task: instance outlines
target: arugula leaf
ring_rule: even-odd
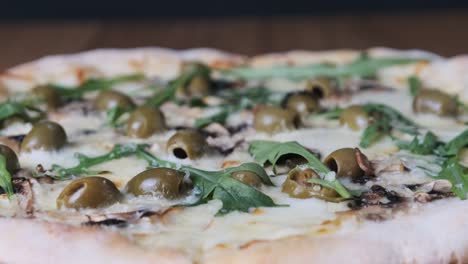
[[[364,131],[361,137],[360,146],[364,148],[368,148],[382,137],[386,135],[391,135],[391,132],[395,130],[403,133],[413,135],[417,135],[418,133],[419,126],[415,123],[409,119],[403,116],[400,112],[393,108],[383,104],[370,103],[363,105],[364,110],[371,116],[375,119]]]
[[[230,176],[232,172],[244,170],[256,173],[264,170],[257,164],[255,163],[246,163],[239,166],[226,169],[219,171],[206,171],[184,166],[182,170],[188,171],[195,187],[201,191],[201,199],[202,201],[214,199],[218,199],[223,202],[223,206],[218,213],[223,214],[233,211],[237,211],[248,212],[251,208],[262,207],[272,207],[277,206],[271,198],[258,190],[236,180]],[[273,185],[267,175],[262,175],[261,180],[268,185]]]
[[[227,70],[222,73],[237,78],[248,80],[254,80],[274,78],[284,78],[296,80],[307,79],[318,77],[338,77],[349,76],[367,77],[375,75],[379,70],[387,67],[404,64],[415,63],[424,59],[400,58],[375,58],[361,57],[350,64],[338,66],[327,64],[319,64],[304,66],[276,66],[269,68],[250,68],[246,67]]]
[[[320,162],[318,158],[298,143],[296,141],[286,142],[282,143],[280,142],[261,140],[256,140],[251,142],[249,148],[249,152],[256,161],[262,165],[264,165],[267,161],[271,163],[274,171],[277,162],[281,156],[288,154],[293,154],[300,155],[308,161],[308,165],[312,168],[318,172],[322,173],[326,173],[330,172],[327,166]]]
[[[14,193],[11,176],[6,167],[6,158],[5,156],[0,154],[0,187],[7,193],[9,200]]]
[[[452,190],[456,195],[462,199],[466,199],[468,191],[468,168],[464,167],[459,163],[459,159],[457,157],[453,157],[446,160],[443,165],[443,169],[441,171],[438,175],[437,178],[445,179],[449,180],[452,184]]]
[[[123,108],[118,106],[110,108],[106,112],[106,117],[107,121],[111,126],[115,127],[119,127],[123,124],[119,124],[118,121],[121,116],[133,110],[133,108]]]
[[[230,114],[238,112],[244,109],[250,109],[255,106],[260,104],[279,105],[285,95],[286,94],[277,94],[272,93],[269,89],[262,87],[256,87],[252,88],[239,90],[234,89],[228,90],[216,95],[223,99],[225,103],[222,107],[221,111],[208,117],[204,117],[200,118],[195,121],[195,127],[200,128],[215,122],[217,123],[224,124],[229,116]]]
[[[80,99],[87,93],[96,91],[105,90],[111,89],[114,85],[121,83],[135,81],[143,80],[145,75],[139,74],[133,74],[131,75],[126,75],[113,78],[109,79],[89,79],[84,82],[80,85],[76,87],[67,87],[59,85],[51,84],[50,86],[56,90],[60,97],[66,100],[69,99],[69,100]]]
[[[212,123],[217,123],[224,124],[229,115],[230,115],[233,111],[232,107],[226,107],[217,113],[207,117],[197,118],[194,124],[195,128],[202,128]]]
[[[151,105],[158,107],[164,103],[170,100],[174,99],[177,89],[186,85],[197,75],[209,75],[209,71],[204,67],[190,67],[186,72],[182,74],[177,78],[169,83],[168,87],[164,88],[163,90],[158,92],[152,97],[147,100],[146,104]]]
[[[399,142],[397,143],[400,149],[405,149],[411,152],[412,153],[422,155],[429,155],[433,153],[440,144],[436,135],[429,131],[425,135],[422,141],[419,140],[418,136],[415,136],[411,142]]]
[[[287,154],[294,154],[299,155],[306,159],[308,162],[307,166],[322,174],[326,174],[330,172],[329,168],[322,163],[311,153],[297,142],[286,142],[284,143],[271,141],[257,140],[251,142],[249,148],[249,152],[257,162],[263,165],[268,161],[272,164],[274,172],[275,170],[275,166],[280,157]],[[336,179],[330,181],[323,179],[311,179],[310,182],[322,185],[333,189],[344,198],[347,199],[351,197],[351,195],[345,187]]]
[[[42,111],[32,106],[18,102],[10,101],[6,101],[2,103],[0,103],[0,121],[2,121],[14,116],[18,117],[25,121],[29,122],[34,121],[39,118],[41,117]],[[38,116],[34,117],[31,116],[28,111],[30,111],[38,113]]]
[[[348,190],[336,179],[331,181],[329,181],[322,179],[321,179],[312,178],[308,180],[308,182],[321,185],[332,189],[336,191],[342,198],[347,199],[351,198],[352,196]]]
[[[454,138],[443,146],[437,149],[437,153],[440,155],[447,157],[448,156],[454,156],[458,154],[461,148],[468,146],[468,129],[467,129],[461,133]]]
[[[140,150],[142,150],[148,146],[144,144],[127,144],[125,145],[115,145],[110,152],[100,156],[94,157],[89,157],[85,155],[79,153],[75,153],[75,157],[79,160],[79,164],[73,167],[69,168],[64,168],[58,165],[52,165],[52,170],[58,175],[57,179],[66,179],[67,176],[72,175],[80,175],[84,174],[95,173],[95,172],[89,170],[90,167],[112,160],[138,154]]]
[[[339,119],[340,116],[343,110],[343,108],[337,106],[333,108],[331,108],[326,110],[315,114],[314,116],[320,116],[326,119]]]
[[[420,79],[415,76],[410,76],[408,79],[408,80],[410,95],[414,97],[415,96],[416,96],[419,91],[422,87],[422,83]]]

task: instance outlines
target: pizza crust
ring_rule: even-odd
[[[146,251],[138,247],[125,238],[115,233],[102,230],[96,227],[75,227],[59,224],[42,222],[31,219],[10,219],[2,218],[0,221],[0,232],[3,236],[0,240],[0,263],[90,263],[153,263],[162,264],[167,263],[180,264],[191,263],[190,259],[181,253],[171,249],[160,249],[152,251]]]
[[[240,250],[224,249],[216,249],[206,253],[203,263],[222,263],[226,264],[245,263],[361,263],[466,263],[468,259],[468,233],[466,229],[468,222],[468,215],[466,211],[468,201],[462,201],[456,198],[441,200],[426,205],[422,212],[415,214],[399,215],[397,219],[380,222],[362,222],[357,229],[349,229],[350,221],[344,221],[337,232],[331,235],[321,235],[292,237],[275,241],[257,242]]]
[[[435,202],[426,212],[380,223],[365,222],[357,232],[348,233],[339,231],[329,236],[301,236],[266,242],[254,242],[240,250],[217,248],[204,253],[201,260],[204,263],[336,263],[340,261],[348,263],[462,263],[468,261],[468,235],[465,228],[468,224],[468,215],[464,213],[468,205],[467,201],[453,200]],[[0,86],[10,91],[26,91],[37,85],[52,82],[67,85],[75,85],[92,76],[104,77],[141,72],[150,77],[169,79],[177,75],[183,61],[200,60],[217,67],[226,67],[248,63],[257,67],[293,63],[332,62],[340,64],[352,61],[360,53],[351,50],[320,52],[298,51],[258,56],[250,59],[242,56],[209,49],[200,49],[181,51],[158,48],[143,48],[139,49],[104,49],[69,55],[50,56],[12,68],[0,75]],[[178,251],[167,249],[148,251],[137,246],[126,238],[115,233],[92,227],[74,227],[58,224],[42,222],[32,219],[0,219],[0,262],[13,263],[133,263],[192,263],[191,258]],[[461,56],[450,59],[444,59],[432,54],[413,51],[414,56],[428,56],[435,59],[433,63],[408,69],[404,72],[382,73],[387,76],[402,78],[410,74],[416,74],[427,84],[460,96],[463,101],[468,102],[468,56]],[[372,49],[368,51],[379,56],[401,56],[402,52],[388,49]]]

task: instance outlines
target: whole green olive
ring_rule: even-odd
[[[299,119],[296,111],[286,110],[278,107],[272,106],[264,106],[259,109],[255,114],[254,119],[254,128],[258,131],[266,132],[271,134],[288,130],[292,130],[298,127]]]
[[[60,96],[55,89],[49,86],[37,86],[32,90],[32,94],[37,98],[42,101],[48,110],[54,109],[58,107],[61,103],[61,99]]]
[[[146,138],[156,133],[164,131],[166,128],[165,119],[161,111],[153,107],[149,106],[141,106],[134,111],[127,120],[126,133],[128,136],[142,138]]]
[[[298,94],[293,94],[287,97],[284,103],[284,107],[289,110],[291,110],[296,112],[301,116],[318,111],[320,107],[319,102],[315,96],[311,93],[296,93]]]
[[[0,144],[0,155],[3,155],[5,159],[6,164],[6,168],[9,173],[12,174],[21,168],[20,167],[20,166],[17,155],[16,154],[11,148],[5,145]]]
[[[168,140],[167,145],[167,151],[172,154],[176,157],[180,159],[184,159],[188,158],[192,160],[200,158],[204,154],[206,150],[207,144],[206,140],[202,134],[197,131],[193,130],[182,130],[177,132]]]
[[[34,125],[30,132],[26,135],[22,142],[21,147],[21,151],[30,151],[34,149],[47,150],[56,150],[62,147],[66,144],[67,140],[67,136],[62,126],[54,122],[48,121],[41,121]]]
[[[291,197],[297,198],[304,199],[312,197],[318,198],[329,201],[336,201],[339,197],[338,193],[334,190],[330,188],[322,186],[317,184],[309,183],[308,180],[313,178],[318,179],[320,178],[318,174],[313,170],[309,168],[305,169],[296,168],[290,171],[285,181],[282,186],[282,192],[287,193]]]
[[[422,89],[418,93],[413,100],[413,111],[417,113],[428,113],[435,114],[439,116],[456,116],[458,113],[458,106],[456,100],[451,96],[443,92],[438,90]]]
[[[356,150],[352,148],[340,148],[342,149],[335,150],[324,159],[324,164],[328,166],[330,170],[335,171],[338,177],[350,177],[353,179],[357,179],[364,176],[365,172],[360,168],[356,155]]]
[[[180,194],[183,183],[184,174],[176,170],[167,168],[153,168],[147,170],[140,173],[134,177],[127,183],[126,190],[129,193],[133,194],[134,196],[147,195],[161,195],[165,198],[169,199],[173,199],[177,198]]]
[[[182,73],[186,73],[190,72],[196,74],[192,78],[184,87],[180,87],[177,91],[177,95],[183,97],[190,97],[194,98],[206,96],[210,93],[211,84],[210,73],[210,69],[206,65],[196,62],[187,62],[182,65]]]
[[[236,171],[232,173],[231,172],[231,177],[243,183],[252,187],[258,187],[260,186],[262,182],[259,176],[256,174],[250,171],[246,171],[242,170],[243,171]]]
[[[94,104],[95,108],[101,111],[105,111],[115,107],[119,107],[125,109],[134,107],[134,104],[131,98],[117,91],[106,90],[101,92],[100,92],[96,98],[95,97]]]
[[[57,207],[60,208],[64,207],[78,209],[91,208],[91,209],[109,206],[121,200],[122,195],[113,182],[103,177],[94,176],[92,177],[86,177],[75,180],[68,184],[59,195],[57,199]]]
[[[356,131],[364,128],[368,126],[369,120],[369,116],[362,106],[358,105],[353,105],[344,109],[340,114],[339,120],[341,125],[345,125],[352,130]]]
[[[307,82],[306,87],[306,91],[310,92],[316,96],[316,98],[322,99],[323,98],[327,98],[334,94],[335,90],[334,85],[331,79],[327,78],[317,78]]]

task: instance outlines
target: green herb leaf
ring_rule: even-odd
[[[7,194],[9,199],[14,193],[11,176],[6,167],[6,158],[5,156],[0,154],[0,186]]]
[[[468,129],[467,129],[441,147],[437,150],[438,154],[446,157],[449,156],[454,156],[458,154],[460,150],[461,149],[467,146],[468,146]]]
[[[433,153],[440,144],[438,140],[436,135],[429,131],[425,135],[422,141],[419,140],[418,136],[415,136],[413,140],[410,142],[398,142],[398,145],[400,149],[405,149],[411,152],[412,153],[422,155],[429,155]]]
[[[308,182],[321,185],[332,189],[336,191],[342,198],[347,199],[351,198],[352,196],[348,190],[336,179],[332,181],[328,181],[323,179],[312,178],[308,180]]]
[[[325,111],[314,114],[314,116],[317,116],[322,117],[326,119],[339,119],[340,116],[343,110],[343,108],[336,106],[336,107],[329,109],[325,110]]]
[[[409,86],[410,95],[414,97],[415,96],[416,96],[419,91],[422,87],[422,83],[420,79],[415,76],[412,76],[408,78],[408,82]]]
[[[468,191],[468,168],[464,167],[459,163],[459,159],[456,157],[452,157],[444,162],[443,167],[441,171],[438,175],[437,178],[445,179],[449,180],[452,184],[452,190],[456,195],[462,199],[466,199]]]
[[[174,99],[176,94],[177,89],[186,85],[197,75],[209,75],[209,71],[204,67],[191,67],[188,71],[182,74],[177,78],[169,83],[168,87],[164,88],[163,90],[158,92],[152,97],[147,100],[146,104],[151,105],[158,107],[162,105],[162,104],[166,102]]]
[[[6,101],[2,103],[0,103],[0,121],[2,121],[14,116],[20,118],[25,121],[29,122],[34,121],[41,117],[42,112],[38,109],[34,107],[18,102],[10,101]],[[29,112],[36,112],[36,116],[34,118]]]
[[[253,80],[275,78],[284,78],[296,80],[307,79],[318,77],[337,77],[348,76],[367,77],[375,75],[379,70],[387,67],[404,64],[415,63],[424,59],[400,58],[377,58],[362,57],[347,65],[338,66],[327,64],[320,64],[304,66],[277,66],[270,68],[235,68],[222,72],[226,75],[247,80]]]
[[[110,108],[106,112],[106,117],[107,121],[111,126],[116,127],[120,127],[123,125],[119,123],[118,122],[120,117],[126,113],[127,113],[133,110],[133,108],[123,108],[118,106]]]
[[[262,165],[264,165],[267,161],[271,163],[274,169],[277,162],[281,156],[288,154],[293,154],[300,155],[308,161],[308,165],[312,168],[318,172],[323,173],[327,173],[330,171],[318,158],[305,148],[295,141],[281,143],[281,142],[270,141],[260,140],[256,140],[251,142],[249,148],[249,152],[256,161]]]
[[[229,115],[229,114],[233,112],[233,108],[231,107],[226,107],[217,113],[207,117],[197,118],[194,124],[195,128],[202,128],[212,123],[215,123],[224,124]]]
[[[109,79],[90,79],[84,82],[77,87],[68,87],[57,85],[51,84],[53,85],[49,85],[54,88],[63,99],[79,99],[83,97],[86,93],[103,90],[111,89],[116,84],[134,81],[139,81],[144,79],[144,75],[140,74],[133,74],[131,75],[126,75],[113,78]]]
[[[115,145],[110,152],[100,156],[94,157],[90,157],[76,152],[75,156],[78,160],[79,164],[73,167],[69,168],[64,168],[58,165],[53,165],[52,170],[58,175],[57,179],[66,179],[66,177],[70,175],[74,175],[91,174],[95,172],[89,170],[90,167],[95,166],[102,163],[121,158],[133,155],[139,154],[141,150],[142,150],[148,146],[144,144],[128,144],[124,145]]]
[[[394,130],[407,134],[413,135],[417,135],[419,127],[416,123],[405,117],[397,110],[389,106],[382,104],[370,103],[363,105],[364,110],[371,116],[375,119],[364,131],[361,137],[360,146],[364,148],[368,148],[382,137],[386,135],[391,135],[391,132]]]
[[[200,199],[203,201],[214,199],[218,199],[223,202],[223,206],[217,214],[224,214],[233,211],[237,211],[248,212],[250,209],[258,207],[272,207],[277,206],[271,198],[258,190],[242,183],[231,177],[231,173],[238,171],[245,170],[257,173],[263,170],[257,163],[246,163],[236,167],[230,168],[220,171],[213,171],[215,172],[201,170],[190,167],[184,167],[181,169],[189,172],[195,187],[201,191]],[[261,180],[268,185],[272,185],[272,184],[267,175],[262,175]]]

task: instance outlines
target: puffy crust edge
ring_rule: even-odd
[[[426,205],[422,212],[401,216],[396,219],[382,222],[372,222],[366,221],[356,228],[347,228],[343,226],[335,233],[328,235],[316,235],[291,237],[279,240],[263,242],[255,242],[240,249],[225,249],[219,248],[206,252],[204,262],[209,264],[220,263],[228,264],[243,263],[348,263],[468,263],[468,232],[465,227],[468,223],[468,216],[465,212],[468,205],[468,201],[463,201],[453,198],[453,199],[437,201]],[[342,225],[350,224],[352,222],[344,221]]]
[[[161,249],[150,251],[145,250],[137,246],[124,237],[116,233],[105,231],[95,227],[74,227],[61,224],[44,222],[28,219],[8,219],[4,218],[0,220],[0,234],[2,234],[0,241],[0,263],[7,263],[119,263],[155,263],[159,264],[170,263],[180,264],[191,263],[190,259],[181,253],[171,249]]]

